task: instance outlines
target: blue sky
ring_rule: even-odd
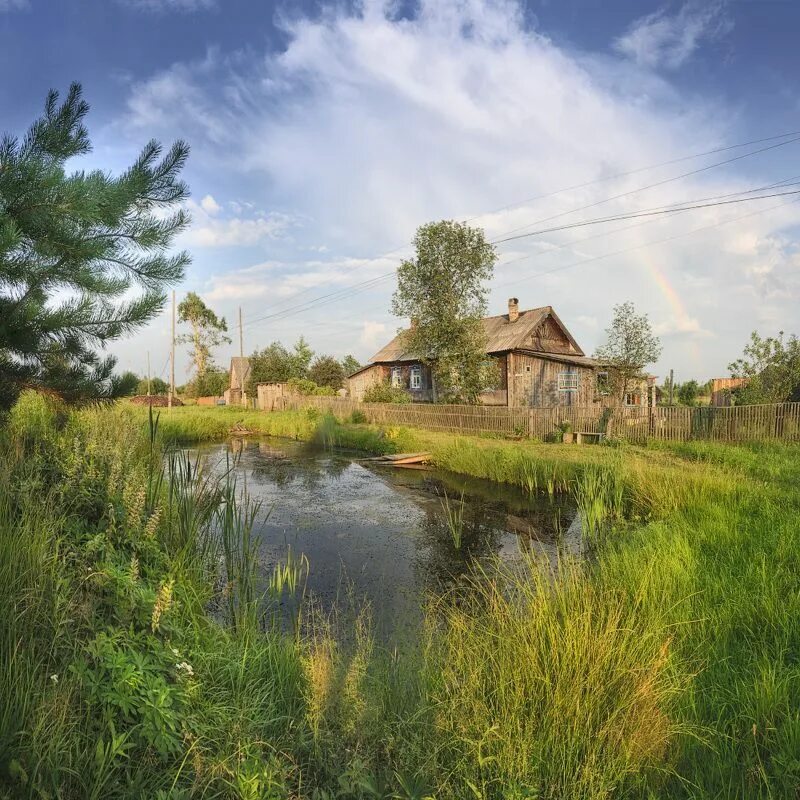
[[[495,239],[517,228],[530,230],[562,223],[733,193],[800,177],[800,143],[787,138],[664,164],[694,154],[800,130],[799,4],[792,2],[533,2],[446,0],[412,3],[273,3],[238,0],[0,0],[0,65],[8,79],[0,85],[2,129],[21,134],[38,112],[47,91],[80,80],[92,109],[88,122],[95,149],[82,165],[121,171],[148,139],[187,139],[193,150],[187,170],[193,226],[180,240],[195,259],[178,294],[195,289],[231,323],[242,306],[246,352],[278,339],[290,344],[303,332],[317,352],[353,353],[363,361],[403,324],[389,313],[393,271],[418,225],[437,218],[471,219]],[[614,303],[630,300],[649,315],[665,346],[655,372],[663,377],[672,366],[679,380],[723,374],[751,332],[800,331],[800,203],[790,196],[547,234],[502,243],[491,291],[491,313],[502,313],[511,294],[525,307],[552,304],[588,353],[600,342]],[[166,363],[169,325],[166,313],[137,336],[113,346],[121,367],[144,371],[148,349],[155,374]],[[775,144],[781,146],[700,172],[696,170]],[[233,345],[217,352],[221,364],[235,351]],[[177,377],[181,380],[189,363],[182,352]]]

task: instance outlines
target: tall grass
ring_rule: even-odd
[[[800,782],[800,678],[796,655],[800,650],[800,502],[794,481],[800,448],[679,446],[643,448],[570,447],[462,438],[331,422],[302,413],[248,416],[246,412],[179,408],[150,421],[144,412],[122,408],[67,411],[36,395],[24,395],[0,435],[0,794],[11,797],[208,798],[587,798],[771,798],[796,796]],[[283,631],[269,605],[302,594],[309,564],[295,553],[263,579],[252,524],[257,512],[228,470],[216,475],[169,445],[203,435],[225,436],[237,421],[249,429],[375,451],[426,449],[442,467],[536,491],[574,492],[595,548],[591,561],[560,563],[557,578],[530,561],[477,573],[453,597],[431,598],[420,636],[395,651],[377,645],[366,610],[340,635],[345,617]]]

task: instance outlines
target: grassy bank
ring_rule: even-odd
[[[123,408],[68,413],[27,395],[3,427],[0,467],[0,788],[9,797],[461,798],[792,797],[800,786],[800,547],[797,446],[730,447],[693,444],[654,448],[575,447],[469,438],[343,423],[306,413],[263,414],[222,409],[175,409],[160,416],[156,433],[142,410]],[[534,565],[474,582],[474,603],[432,604],[418,644],[400,652],[384,652],[370,637],[368,613],[359,617],[345,647],[335,633],[335,620],[313,625],[302,638],[273,632],[254,591],[250,512],[230,483],[210,482],[183,458],[162,459],[165,446],[226,437],[235,424],[254,431],[376,452],[430,450],[441,467],[526,488],[574,492],[597,547],[588,564],[567,566],[556,585]],[[275,576],[267,605],[288,590],[300,565],[290,564]]]

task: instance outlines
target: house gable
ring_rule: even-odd
[[[566,354],[584,356],[583,351],[558,317],[552,310],[538,323],[524,343],[520,342],[517,346],[520,349],[527,349],[545,353]]]

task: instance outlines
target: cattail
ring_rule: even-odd
[[[162,616],[169,608],[171,604],[174,583],[174,579],[170,578],[160,586],[153,609],[151,621],[151,627],[154,633],[159,629],[160,620]]]

